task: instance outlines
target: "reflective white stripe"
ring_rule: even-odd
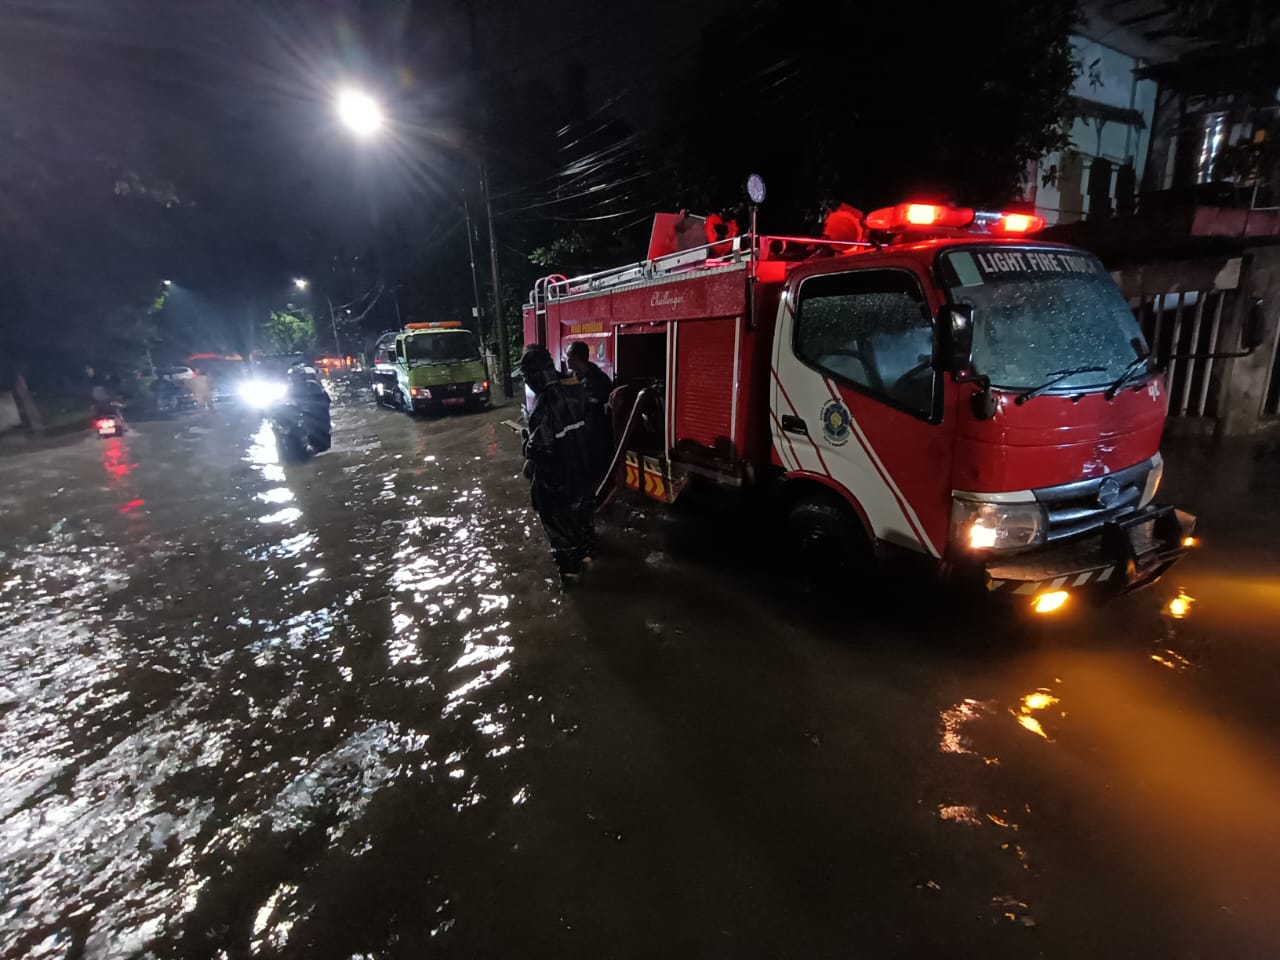
[[[850,426],[857,436],[866,453],[877,469],[882,482],[890,489],[897,503],[899,510],[907,520],[910,531],[925,549],[935,558],[941,555],[926,532],[909,500],[902,492],[870,443],[855,417],[850,413]],[[840,395],[828,379],[826,384],[830,393],[836,398]]]
[[[1068,578],[1069,577],[1064,576],[1054,579],[1049,586],[1050,589],[1057,590],[1065,585]]]
[[[1109,579],[1115,571],[1116,568],[1112,567],[1107,569],[1100,574],[1098,578],[1098,582],[1103,582]]]
[[[1037,584],[1032,582],[1024,583],[1014,590],[1014,593],[1021,595],[1030,594],[1035,592],[1037,588]]]
[[[1092,571],[1086,571],[1078,576],[1072,586],[1080,586],[1087,582],[1091,577],[1093,573]]]
[[[557,439],[563,438],[568,432],[585,426],[585,421],[578,421],[567,426],[562,430],[553,436]]]

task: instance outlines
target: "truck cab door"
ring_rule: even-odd
[[[851,502],[877,540],[938,558],[945,548],[950,523],[952,427],[956,418],[946,416],[947,380],[933,368],[934,312],[923,277],[909,259],[888,266],[883,260],[874,266],[831,273],[830,267],[798,271],[790,281],[780,311],[774,348],[771,426],[775,454],[789,476],[804,476],[837,490]]]
[[[397,381],[402,384],[407,386],[408,382],[408,377],[407,372],[408,368],[406,354],[406,344],[405,339],[401,338],[395,341],[395,347],[394,358]]]

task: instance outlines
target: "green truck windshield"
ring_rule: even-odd
[[[1100,368],[1063,378],[1054,391],[1109,386],[1139,354],[1147,353],[1147,344],[1126,301],[1101,263],[1084,252],[1001,246],[994,249],[947,251],[940,260],[942,279],[955,303],[974,306],[973,368],[988,377],[994,386],[1016,389],[1036,388],[1063,370],[1086,367]]]
[[[471,332],[463,330],[417,334],[406,337],[406,358],[410,364],[437,364],[456,363],[481,359],[476,339]]]

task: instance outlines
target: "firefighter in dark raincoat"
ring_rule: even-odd
[[[589,348],[585,342],[579,341],[571,344],[567,353],[567,363],[572,373],[583,385],[587,408],[587,432],[592,464],[592,480],[598,487],[608,472],[614,453],[614,444],[609,402],[614,386],[608,375],[590,360]]]
[[[588,555],[594,535],[595,488],[587,426],[586,394],[582,385],[575,377],[560,378],[548,351],[542,346],[530,346],[520,360],[525,381],[536,397],[528,422],[528,433],[524,447],[526,476],[531,482],[532,505],[539,515],[551,546],[553,556],[562,577],[573,577],[581,573],[583,561]]]

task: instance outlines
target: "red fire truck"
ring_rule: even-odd
[[[1082,250],[1032,239],[1044,220],[1028,215],[910,202],[862,216],[864,240],[850,241],[743,234],[582,277],[549,276],[537,283],[524,310],[524,337],[561,357],[571,341],[586,341],[594,358],[620,384],[613,401],[618,446],[614,475],[620,483],[666,503],[675,500],[695,477],[728,487],[757,489],[785,520],[795,546],[811,559],[837,553],[856,568],[902,551],[930,561],[947,579],[969,580],[1046,612],[1061,606],[1071,591],[1107,596],[1154,581],[1192,545],[1193,516],[1153,502],[1164,470],[1159,448],[1167,401],[1164,382],[1131,310],[1100,261]]]

